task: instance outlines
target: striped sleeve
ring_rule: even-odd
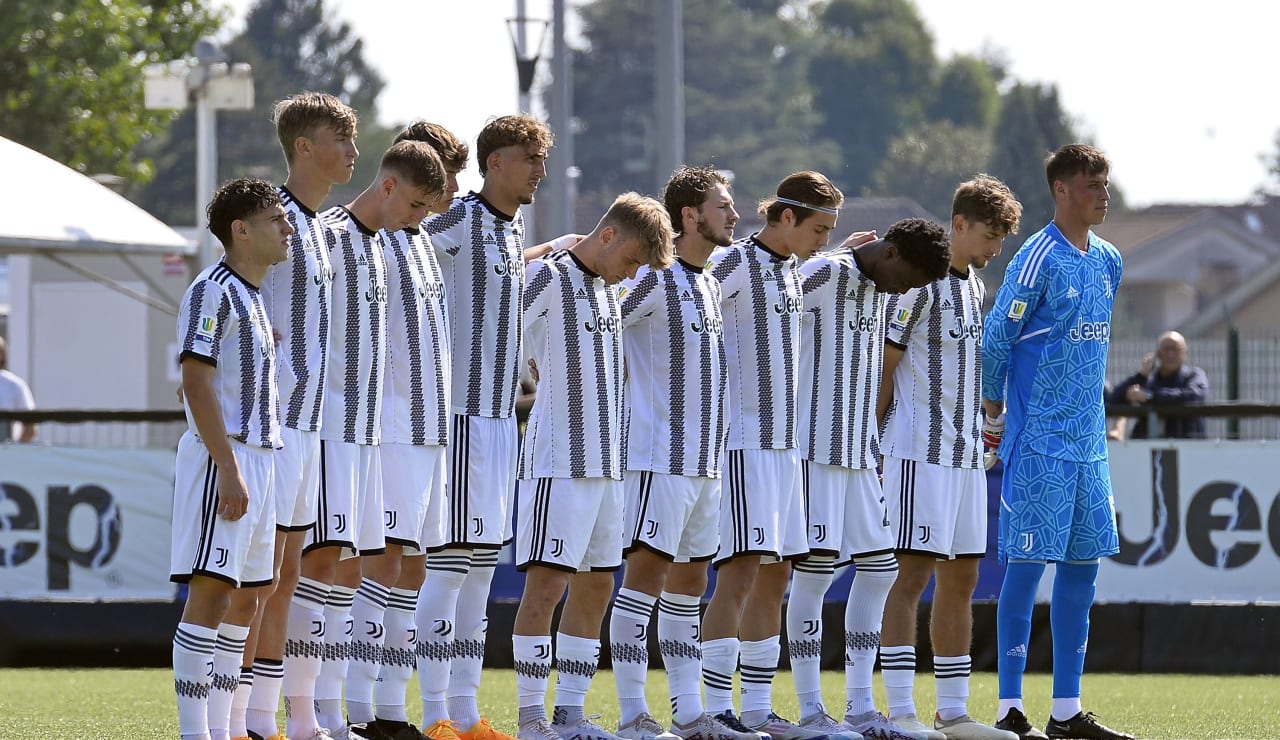
[[[1050,235],[1042,232],[1035,235],[1015,255],[1008,266],[1004,282],[997,292],[993,305],[984,322],[982,349],[982,398],[995,401],[1004,399],[1010,353],[1014,344],[1020,337],[1027,322],[1042,302],[1047,275],[1044,268],[1056,243]]]
[[[429,241],[438,251],[451,257],[456,256],[467,239],[464,226],[467,210],[466,203],[463,199],[459,198],[454,200],[450,208],[444,213],[433,216],[427,219],[422,223],[423,229],[430,237]]]
[[[913,333],[921,318],[927,314],[932,304],[935,283],[912,289],[902,294],[889,294],[886,311],[887,322],[885,338],[886,342],[904,351],[908,347]]]
[[[746,285],[747,275],[746,275],[744,250],[740,245],[736,244],[727,248],[717,248],[710,257],[711,274],[721,285],[722,301],[732,298]]]
[[[554,269],[545,259],[538,259],[530,262],[525,268],[526,282],[523,297],[524,312],[526,324],[545,313],[548,293],[547,289],[552,281]]]
[[[658,301],[659,293],[656,289],[659,283],[659,272],[646,266],[641,268],[635,279],[627,279],[621,282],[619,292],[621,300],[621,314],[624,327],[630,326],[652,314]]]
[[[804,310],[813,311],[821,304],[825,286],[832,285],[833,267],[832,263],[818,256],[815,256],[800,265],[799,270],[802,282],[802,291],[804,298]]]
[[[201,280],[190,286],[180,310],[178,324],[179,360],[191,358],[216,367],[226,328],[225,324],[229,316],[226,305],[227,297],[222,286],[214,280]]]

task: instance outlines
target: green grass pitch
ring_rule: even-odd
[[[0,669],[0,737],[31,740],[138,738],[149,740],[178,737],[171,671],[164,669]],[[1100,715],[1105,724],[1134,733],[1144,740],[1228,738],[1258,740],[1280,737],[1280,676],[1223,676],[1088,674],[1084,683],[1084,707]],[[487,670],[483,677],[481,709],[499,728],[514,734],[516,714],[514,674],[508,670]],[[600,713],[603,726],[614,728],[618,715],[611,673],[602,670],[596,677],[587,704],[588,713]],[[992,722],[997,697],[995,674],[974,674],[969,710],[980,721]],[[1032,721],[1043,728],[1050,702],[1051,680],[1047,674],[1029,674],[1025,684],[1025,702]],[[790,672],[780,671],[774,685],[775,710],[794,720],[797,706]],[[656,671],[649,674],[648,695],[650,706],[661,722],[669,719],[665,675]],[[824,696],[835,715],[843,705],[843,675],[836,672],[823,673]],[[917,678],[916,699],[922,715],[933,707],[933,679],[923,672]],[[420,715],[416,681],[410,684],[408,711],[414,722]],[[877,673],[877,705],[883,708],[884,700]]]

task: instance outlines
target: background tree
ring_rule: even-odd
[[[197,40],[216,31],[222,16],[200,0],[0,0],[0,12],[6,31],[0,35],[0,129],[5,136],[87,174],[110,173],[140,182],[151,175],[150,162],[133,159],[133,149],[144,137],[163,131],[171,116],[167,112],[146,110],[142,104],[145,65],[190,55]]]
[[[932,90],[937,63],[933,38],[910,0],[831,0],[815,8],[816,49],[808,78],[813,87],[814,103],[824,119],[816,132],[837,142],[845,164],[835,179],[848,195],[860,195],[889,152],[890,142],[900,133],[924,123],[928,95]]]
[[[248,12],[244,31],[225,45],[231,58],[253,65],[255,107],[249,111],[223,111],[218,114],[220,180],[250,174],[283,183],[287,172],[283,154],[268,116],[275,102],[299,91],[310,90],[331,93],[356,109],[360,116],[358,144],[361,153],[350,185],[335,189],[327,202],[338,203],[352,199],[375,175],[381,154],[389,145],[398,127],[383,127],[378,123],[376,101],[385,83],[381,75],[364,60],[363,44],[346,22],[335,22],[324,0],[259,0]],[[157,177],[150,183],[133,189],[131,196],[154,214],[171,223],[191,223],[195,207],[195,133],[194,110],[184,110],[165,134],[147,142],[142,151],[155,158]]]
[[[928,106],[927,115],[931,121],[948,122],[958,127],[967,127],[988,132],[996,120],[1000,102],[996,74],[987,62],[976,57],[965,55],[956,55],[946,62],[940,72],[935,94]]]
[[[774,0],[708,0],[684,5],[684,44],[686,161],[712,164],[734,171],[736,197],[744,204],[771,192],[781,177],[795,169],[818,169],[834,173],[840,161],[835,143],[816,134],[819,121],[807,81],[808,47],[805,31],[795,19],[803,3]],[[574,52],[574,88],[577,164],[582,170],[579,207],[589,213],[597,213],[618,192],[629,189],[653,192],[663,173],[653,172],[655,158],[656,16],[652,4],[643,0],[600,0],[579,7],[584,45]]]
[[[980,128],[958,127],[947,121],[926,124],[891,141],[888,154],[871,178],[869,191],[884,195],[904,195],[912,198],[945,224],[949,223],[953,193],[957,185],[985,169],[991,153],[990,134]]]

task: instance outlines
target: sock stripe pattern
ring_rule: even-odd
[[[763,666],[754,666],[743,663],[740,667],[742,689],[743,693],[749,690],[749,685],[759,686],[763,685],[766,686],[771,685],[776,672],[776,668],[770,668]]]
[[[916,672],[916,656],[914,646],[896,646],[894,647],[880,647],[880,661],[882,670],[896,670]],[[935,670],[939,660],[935,656]]]
[[[384,644],[382,652],[382,665],[387,666],[412,669],[416,667],[413,630],[409,630],[406,640],[411,647],[407,648]],[[397,612],[404,614],[413,615],[416,609],[416,592],[397,589],[392,589],[387,604],[387,612]],[[411,615],[409,621],[413,621]]]
[[[934,673],[936,679],[961,678],[969,677],[971,672],[971,660],[969,656],[949,657],[934,656]],[[881,655],[882,667],[884,664],[884,651]]]
[[[175,632],[174,642],[181,647],[194,653],[212,655],[215,648],[216,637],[212,637],[206,638],[193,634],[185,629],[183,625],[180,625]]]
[[[426,569],[428,573],[454,573],[464,575],[469,572],[473,561],[472,556],[468,554],[456,555],[434,554],[427,557]]]
[[[723,691],[732,691],[732,674],[726,674],[707,669],[704,664],[703,673],[703,680],[709,689],[717,689]]]
[[[252,665],[251,672],[253,676],[260,677],[267,679],[278,678],[282,678],[284,674],[283,662],[270,659],[256,659]]]

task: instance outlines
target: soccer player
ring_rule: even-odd
[[[442,275],[434,250],[420,231],[421,219],[405,229],[396,222],[385,225],[379,233],[387,270],[387,349],[381,413],[382,438],[379,447],[383,502],[381,515],[386,543],[385,552],[363,558],[363,579],[351,613],[358,626],[345,692],[348,722],[365,725],[365,737],[393,740],[422,740],[424,734],[407,721],[404,693],[414,665],[414,610],[423,575],[421,555],[425,544],[439,545],[443,515],[445,446],[448,442],[450,354]],[[423,121],[398,135],[395,142],[422,141],[436,157],[428,184],[429,206],[452,200],[449,182],[456,183],[456,172],[466,165],[466,148],[444,129]],[[441,148],[449,153],[454,172],[438,160]],[[436,726],[433,738],[444,740],[450,729]]]
[[[483,662],[488,596],[499,549],[509,539],[518,452],[518,430],[514,413],[520,366],[525,226],[519,207],[532,203],[554,138],[546,125],[528,115],[501,116],[487,124],[477,138],[477,162],[485,182],[480,191],[454,200],[448,210],[429,219],[424,227],[441,263],[453,350],[448,499],[443,546],[428,548],[425,582],[419,594],[417,616],[417,657],[423,695],[423,727],[448,718],[457,724],[462,740],[510,740],[479,715],[477,696]]]
[[[1058,149],[1047,160],[1046,176],[1055,204],[1054,221],[1030,237],[1012,259],[983,329],[982,384],[985,441],[998,443],[998,457],[1004,461],[998,541],[1000,560],[1008,564],[998,603],[999,718],[996,726],[1027,738],[1083,738],[1089,740],[1123,740],[1133,736],[1112,730],[1081,710],[1080,689],[1099,559],[1118,552],[1118,535],[1108,468],[1103,389],[1113,305],[1123,268],[1119,251],[1090,231],[1107,215],[1109,162],[1098,149],[1075,143]],[[1053,648],[1053,703],[1044,734],[1029,723],[1022,702],[1022,682],[1037,586],[1048,561],[1056,564],[1051,604]]]
[[[880,656],[890,720],[904,729],[921,733],[930,730],[918,719],[913,698],[917,604],[931,577],[936,582],[930,619],[937,701],[934,729],[951,740],[1014,740],[1009,734],[974,721],[967,713],[972,622],[971,600],[986,547],[987,496],[981,437],[981,394],[980,355],[985,288],[977,272],[1000,252],[1003,239],[1017,229],[1022,207],[1007,187],[995,178],[981,175],[960,185],[954,193],[951,220],[951,258],[949,274],[930,284],[889,298],[883,373],[877,409],[884,433],[881,449],[884,454],[884,482],[899,571],[885,604]]]
[[[872,232],[856,232],[838,249],[822,252],[801,264],[803,307],[799,401],[800,498],[806,518],[808,554],[795,562],[787,613],[788,646],[799,700],[802,728],[834,735],[855,733],[873,737],[894,737],[897,730],[875,711],[871,693],[872,675],[884,601],[897,571],[876,465],[879,459],[878,426],[874,415],[881,377],[884,313],[887,296],[926,284],[945,274],[951,256],[943,228],[925,219],[908,219],[894,223],[881,240]],[[838,559],[852,561],[858,569],[845,605],[847,714],[839,723],[824,710],[820,684],[822,606]]]
[[[379,666],[372,661],[356,663],[360,670],[347,681],[348,707],[353,693],[365,696],[372,690],[375,698],[374,721],[366,724],[365,736],[419,740],[423,733],[408,722],[405,705],[406,691],[416,663],[415,605],[425,574],[425,548],[442,544],[446,482],[444,466],[449,424],[450,342],[442,276],[438,258],[422,227],[399,230],[383,229],[382,234],[388,271],[388,330],[387,387],[382,410],[383,441],[380,448],[388,554],[380,556],[400,559],[400,577],[388,593],[384,618],[385,635]],[[444,127],[424,121],[415,121],[398,134],[395,141],[423,141],[432,147],[442,161],[446,185],[430,210],[440,213],[448,208],[457,189],[456,176],[466,165],[469,148]],[[446,718],[426,727],[426,734],[437,740],[457,740],[451,724]]]
[[[737,732],[761,731],[777,740],[825,737],[824,733],[803,729],[771,712],[771,688],[780,653],[781,607],[790,576],[790,559],[807,554],[804,515],[796,484],[799,467],[797,448],[797,392],[799,379],[800,319],[803,302],[798,264],[827,244],[844,196],[824,174],[806,171],[788,175],[759,209],[767,223],[761,231],[711,253],[711,275],[721,283],[724,336],[729,372],[728,397],[727,483],[721,499],[719,548],[712,563],[718,570],[716,586],[703,619],[702,649],[707,711]],[[742,721],[733,713],[732,678],[741,653]]]
[[[316,727],[299,722],[300,713],[290,713],[289,737],[308,738],[331,726],[337,738],[351,732],[340,703],[350,657],[358,662],[376,662],[386,632],[382,620],[387,594],[398,578],[398,558],[368,558],[383,554],[386,548],[379,450],[387,348],[387,270],[379,230],[417,226],[445,186],[443,167],[431,146],[417,142],[400,142],[384,152],[375,180],[349,204],[328,210],[320,217],[333,232],[336,243],[330,255],[333,270],[332,313],[326,369],[324,415],[321,427],[321,476],[317,522],[310,532],[303,557],[302,576],[333,585],[324,608],[325,649],[319,677],[315,683]],[[374,719],[368,696],[349,696],[348,711],[360,726]],[[363,556],[340,559],[344,553]]]
[[[319,428],[323,403],[324,361],[328,348],[329,291],[332,275],[326,238],[317,213],[332,186],[349,183],[358,153],[355,143],[357,120],[355,112],[330,94],[306,92],[279,101],[271,113],[286,160],[289,175],[279,191],[293,229],[288,258],[268,270],[262,286],[263,303],[276,334],[283,448],[275,455],[276,583],[260,590],[258,626],[249,631],[240,682],[231,711],[232,737],[280,738],[276,722],[283,682],[314,684],[323,640],[323,622],[318,622],[328,588],[310,580],[298,595],[299,605],[291,608],[298,583],[301,553],[307,531],[315,523],[319,470]]]
[[[671,733],[687,740],[759,740],[755,733],[741,733],[719,723],[703,711],[699,644],[700,600],[707,587],[706,564],[717,552],[723,452],[727,430],[725,411],[727,375],[719,285],[704,268],[713,249],[730,245],[738,216],[726,177],[712,167],[681,167],[671,177],[664,188],[663,203],[676,232],[674,263],[666,269],[641,268],[635,278],[622,282],[623,345],[627,363],[625,402],[627,425],[624,538],[626,567],[609,619],[610,646],[621,715],[617,736],[634,740],[672,739],[650,713],[644,696],[649,663],[648,628],[654,608],[658,603],[661,653],[667,672],[673,715]]]
[[[614,283],[633,276],[642,265],[661,270],[671,264],[672,228],[660,203],[629,192],[617,198],[593,231],[568,249],[554,252],[528,263],[524,301],[525,352],[537,374],[539,389],[528,420],[520,459],[516,565],[527,577],[514,625],[513,638],[521,740],[611,740],[615,738],[584,716],[584,698],[597,667],[601,621],[613,590],[613,572],[621,566],[623,543],[622,436],[623,353],[620,303]],[[558,677],[554,722],[548,722],[543,704],[552,661],[551,616],[568,587],[569,593],[554,641]]]
[[[210,728],[215,719],[227,721],[228,711],[210,717],[209,696],[215,679],[215,650],[233,656],[232,671],[238,666],[248,628],[240,624],[232,631],[224,622],[236,588],[249,590],[272,582],[275,516],[272,494],[274,453],[281,445],[273,333],[259,290],[269,266],[286,258],[293,229],[276,189],[263,180],[239,179],[218,188],[207,208],[209,229],[224,246],[224,259],[202,271],[184,294],[177,325],[184,402],[188,423],[176,456],[170,580],[188,584],[188,596],[173,641],[173,666],[181,735],[189,740],[208,740],[212,729],[228,734],[228,727]]]

